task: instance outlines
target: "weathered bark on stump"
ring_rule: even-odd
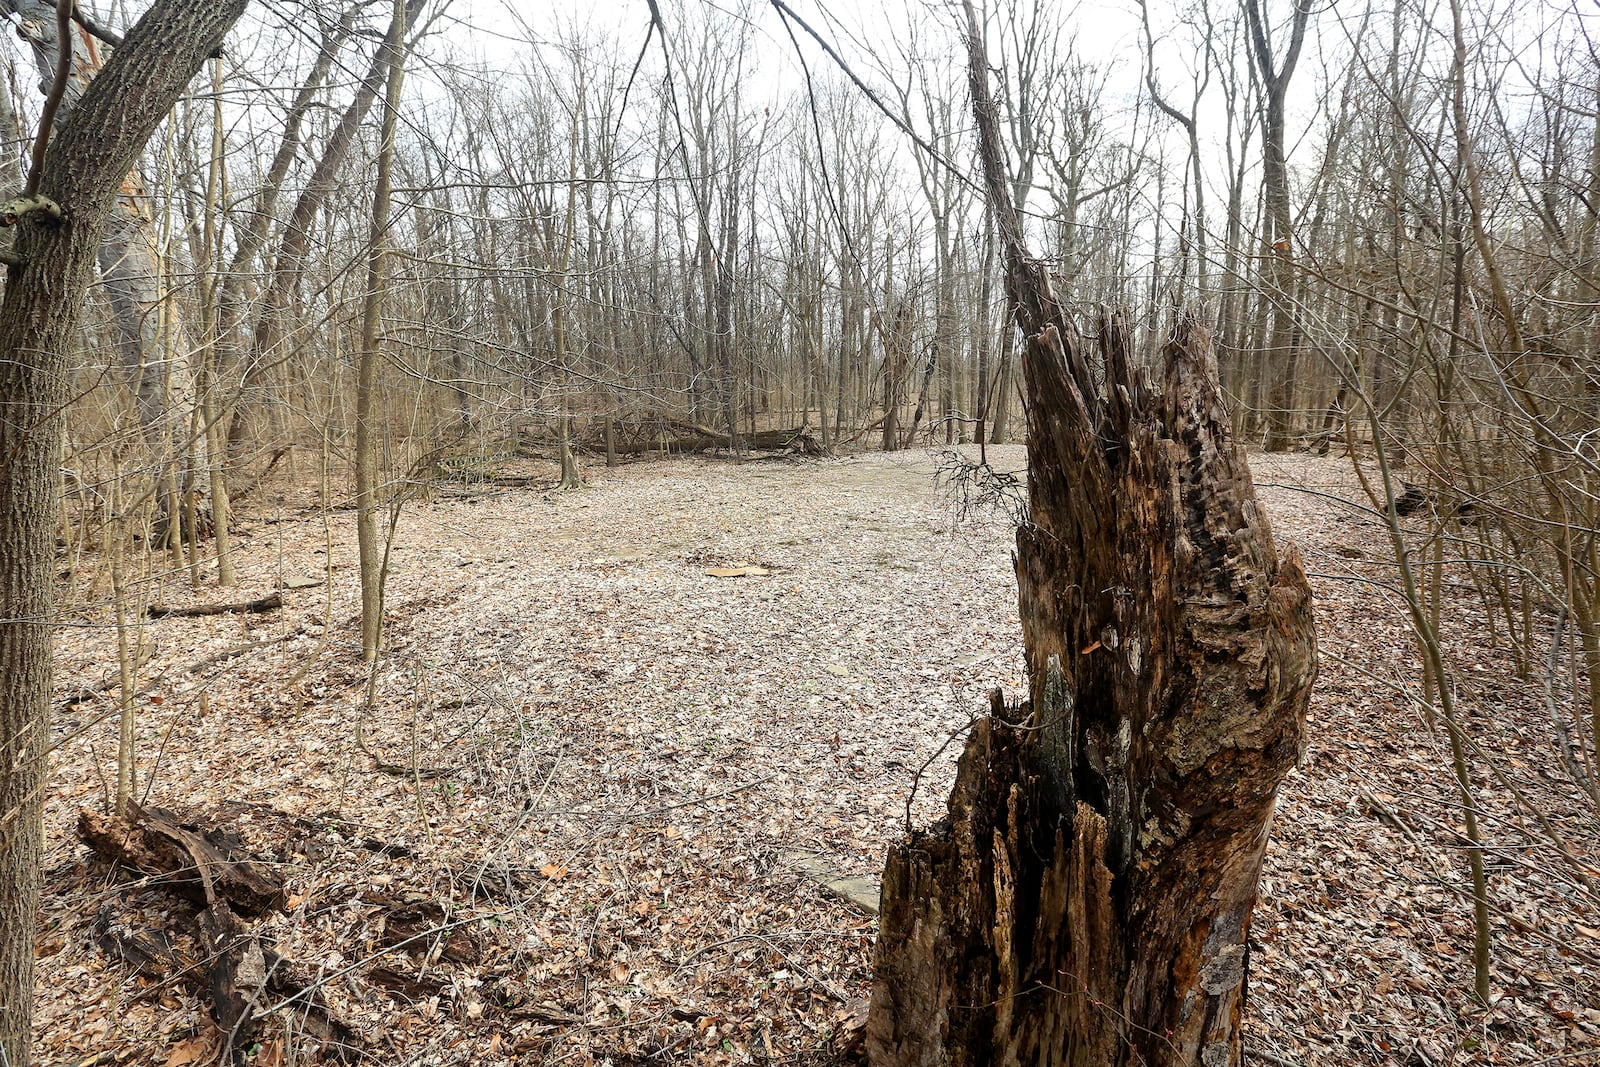
[[[142,809],[135,803],[128,818],[100,814],[86,809],[79,812],[78,831],[81,839],[103,858],[157,878],[171,878],[174,889],[204,907],[214,907],[219,900],[250,916],[280,907],[284,900],[283,884],[249,861],[234,861],[206,839],[197,826],[185,826],[178,816],[166,809]]]
[[[1184,317],[1165,347],[1166,377],[1160,390],[1131,365],[1128,324],[1118,316],[1101,324],[1099,359],[1092,359],[1052,291],[1045,266],[1028,258],[1008,195],[976,21],[969,7],[972,83],[989,194],[1006,252],[1006,281],[1021,333],[1028,420],[1030,519],[1017,534],[1016,566],[1031,699],[1009,713],[1001,703],[974,731],[959,766],[946,820],[891,851],[886,869],[867,1051],[877,1065],[1033,1064],[1222,1067],[1239,1063],[1249,926],[1277,788],[1299,753],[1315,658],[1310,589],[1292,550],[1280,563],[1242,456],[1232,443],[1207,331]]]
[[[232,1063],[247,1063],[263,1021],[255,1014],[264,1004],[294,1002],[294,1027],[337,1056],[353,1049],[351,1028],[333,1016],[311,980],[275,950],[269,937],[249,926],[241,916],[260,916],[284,905],[283,884],[251,862],[232,858],[234,843],[165,809],[139,809],[136,804],[127,819],[82,810],[78,825],[79,837],[103,858],[153,877],[150,882],[193,901],[201,910],[193,917],[202,952],[197,959],[176,951],[163,930],[139,931],[113,922],[109,905],[96,924],[97,939],[108,954],[121,957],[159,982],[187,981],[204,988],[212,1003],[212,1014]]]

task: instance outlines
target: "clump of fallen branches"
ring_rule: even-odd
[[[976,522],[1003,522],[1014,527],[1030,525],[1026,479],[1019,474],[997,469],[988,463],[986,458],[975,461],[955,448],[946,448],[935,453],[935,484],[938,495],[952,510],[957,524]]]

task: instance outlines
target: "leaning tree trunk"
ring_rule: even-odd
[[[1242,457],[1231,442],[1207,331],[1186,317],[1165,346],[1166,373],[1159,387],[1131,365],[1128,325],[1121,317],[1102,323],[1100,359],[1093,361],[1054,294],[1044,264],[1028,259],[1007,189],[978,30],[969,5],[971,77],[988,189],[1006,251],[1007,285],[1023,337],[1031,516],[1017,534],[1016,571],[1030,685],[1030,701],[1008,712],[1002,704],[974,730],[958,768],[947,820],[892,850],[887,863],[867,1048],[876,1065],[1055,1064],[1094,1067],[1222,1067],[1239,1064],[1249,926],[1277,787],[1298,756],[1316,657],[1309,588],[1293,552],[1280,562]]]
[[[287,359],[295,339],[291,311],[306,269],[316,217],[338,188],[338,176],[362,125],[386,83],[385,51],[377,50],[354,95],[330,133],[284,225],[261,293],[255,302],[254,323],[248,347],[239,333],[248,309],[225,289],[217,359],[219,376],[236,381],[236,398],[228,424],[228,467],[235,470],[245,457],[245,447],[270,410],[265,382],[268,373]],[[407,0],[406,23],[414,26],[426,0]],[[240,242],[257,240],[248,234]]]
[[[189,345],[182,314],[162,285],[162,260],[150,206],[150,197],[135,161],[120,185],[98,249],[102,288],[108,300],[117,358],[113,368],[133,396],[136,413],[147,448],[164,530],[179,518],[178,488],[194,484],[196,472],[206,470],[205,435],[194,433],[195,395]],[[0,10],[17,14],[19,34],[29,44],[45,90],[53,81],[60,51],[55,4],[44,0],[0,0]],[[79,25],[71,27],[72,66],[64,90],[60,115],[64,122],[104,62],[104,44]],[[183,537],[193,540],[194,530],[187,528]]]

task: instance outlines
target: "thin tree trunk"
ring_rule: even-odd
[[[383,48],[387,76],[368,256],[367,281],[359,351],[356,409],[355,469],[358,543],[362,597],[362,641],[363,659],[375,659],[381,640],[383,604],[383,558],[378,541],[378,468],[374,411],[382,313],[386,290],[386,256],[391,208],[391,180],[398,113],[404,77],[407,12],[405,0],[394,0],[392,19]]]
[[[1006,314],[1001,317],[998,333],[998,344],[999,358],[997,367],[989,444],[1007,444],[1010,436],[1011,395],[1015,388],[1013,377],[1014,365],[1013,333],[1014,329],[1013,313],[1008,297]]]
[[[238,373],[238,396],[227,432],[230,464],[240,459],[245,444],[265,404],[261,383],[273,361],[278,359],[286,328],[290,300],[304,273],[313,222],[337,184],[337,176],[362,124],[384,84],[386,70],[380,49],[328,139],[287,220],[273,260],[273,270],[261,296],[248,355]],[[410,26],[427,0],[409,0],[405,19]],[[226,345],[219,355],[229,364],[238,348]]]
[[[221,407],[217,398],[216,371],[220,292],[226,281],[217,278],[220,230],[217,223],[225,196],[225,177],[223,167],[224,143],[223,88],[221,59],[212,62],[213,132],[211,159],[208,171],[201,242],[206,274],[203,290],[203,311],[202,334],[210,343],[201,355],[197,382],[201,433],[206,442],[207,475],[212,501],[212,524],[215,540],[218,585],[228,587],[236,583],[232,556],[230,500],[223,462],[225,443],[222,436]]]
[[[915,406],[911,423],[904,442],[908,448],[914,446],[916,434],[925,414],[927,397],[932,380],[937,367],[938,353],[939,349],[936,347],[930,348]]]
[[[976,421],[975,438],[981,449],[988,440],[988,422],[992,389],[991,382],[991,330],[989,317],[992,297],[997,245],[992,219],[986,212],[984,234],[984,253],[980,270],[979,294],[973,327],[973,336],[976,349],[976,385],[973,409]]]
[[[1252,51],[1263,86],[1263,195],[1268,239],[1265,268],[1271,324],[1265,356],[1268,451],[1281,451],[1289,447],[1294,430],[1296,373],[1300,344],[1295,305],[1295,266],[1286,156],[1286,92],[1299,56],[1311,8],[1311,0],[1296,0],[1288,45],[1280,63],[1273,56],[1258,0],[1246,0]]]

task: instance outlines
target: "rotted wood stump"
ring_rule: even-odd
[[[1101,326],[1105,392],[1085,394],[1070,372],[1077,338],[1048,323],[1029,341],[1031,522],[1018,531],[1016,563],[1031,696],[1020,708],[997,703],[966,743],[945,820],[891,851],[883,878],[882,917],[866,1046],[875,1065],[1175,1065],[1217,1067],[1238,1063],[1250,920],[1278,785],[1298,756],[1316,655],[1308,585],[1293,552],[1279,562],[1243,460],[1229,441],[1206,332],[1186,319],[1168,345],[1165,389],[1157,392],[1127,366],[1127,326],[1115,319]]]
[[[1278,785],[1299,756],[1316,656],[1310,589],[1293,550],[1280,561],[1243,457],[1231,441],[1208,334],[1193,317],[1181,318],[1166,345],[1160,387],[1132,365],[1129,327],[1119,316],[1100,323],[1097,354],[1090,352],[1052,290],[1046,267],[1028,256],[1010,198],[979,24],[968,0],[969,72],[988,196],[1006,253],[1007,288],[1024,345],[1022,364],[1028,404],[1029,518],[1017,533],[1016,569],[1031,696],[1020,708],[996,703],[967,741],[944,820],[890,851],[884,874],[876,971],[865,1038],[868,1059],[878,1067],[1060,1065],[1071,1067],[1230,1067],[1239,1064],[1251,918]]]

